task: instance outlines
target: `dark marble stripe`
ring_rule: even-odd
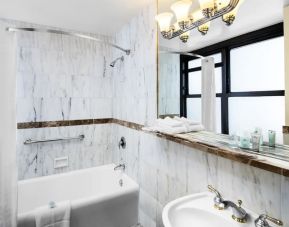
[[[283,126],[283,133],[285,134],[289,134],[289,126]]]
[[[18,129],[22,129],[41,128],[57,127],[72,126],[87,125],[96,124],[102,124],[111,123],[113,119],[111,118],[107,118],[103,119],[88,119],[74,120],[56,121],[52,121],[34,122],[30,122],[18,123],[17,126]]]
[[[139,124],[135,123],[122,120],[116,119],[112,119],[112,122],[110,123],[113,123],[126,127],[140,131],[141,131],[144,126],[144,125]]]

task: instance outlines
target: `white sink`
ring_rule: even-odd
[[[239,223],[232,219],[232,212],[230,208],[225,210],[218,210],[214,208],[214,204],[213,199],[215,195],[208,192],[203,193],[195,194],[183,197],[175,200],[169,203],[164,207],[162,215],[163,223],[165,227],[229,227],[255,227],[254,221],[258,216],[254,213],[253,213],[245,207],[244,208],[248,214],[248,219],[246,223]]]

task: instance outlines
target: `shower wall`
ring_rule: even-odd
[[[17,122],[29,122],[75,120],[88,119],[108,118],[112,117],[112,69],[108,66],[112,60],[111,47],[92,41],[68,36],[33,32],[16,32],[17,78]],[[17,129],[17,144],[19,179],[41,176],[82,168],[110,163],[110,125],[99,124],[95,125],[87,125],[47,128]],[[25,139],[39,139],[78,136],[83,133],[86,138],[82,141],[45,143],[47,144],[22,145]],[[69,157],[69,167],[54,169],[54,158]],[[36,26],[28,24],[16,23],[17,25]],[[107,41],[108,37],[95,36]]]
[[[154,57],[157,49],[157,34],[154,29],[155,23],[154,19],[155,15],[156,6],[149,3],[154,1],[149,0],[146,7],[140,12],[140,16],[136,16],[119,31],[115,36],[115,42],[119,45],[131,49],[131,53],[129,56],[125,56],[125,61],[118,65],[114,72],[113,81],[114,85],[113,90],[113,117],[119,119],[141,124],[148,124],[153,122],[157,113],[157,98],[156,94],[157,84],[156,72],[157,68],[157,59]],[[119,50],[113,50],[114,57],[119,56]]]

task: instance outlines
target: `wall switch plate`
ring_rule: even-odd
[[[64,156],[66,157],[62,157],[56,158],[54,160],[54,169],[62,168],[67,167],[68,167],[68,156]]]

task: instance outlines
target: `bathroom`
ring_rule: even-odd
[[[0,98],[0,227],[158,227],[215,226],[246,227],[289,226],[289,95],[286,91],[289,87],[289,15],[289,0],[283,0],[120,0],[90,1],[86,0],[60,1],[7,0],[0,3],[0,69],[1,73]]]

